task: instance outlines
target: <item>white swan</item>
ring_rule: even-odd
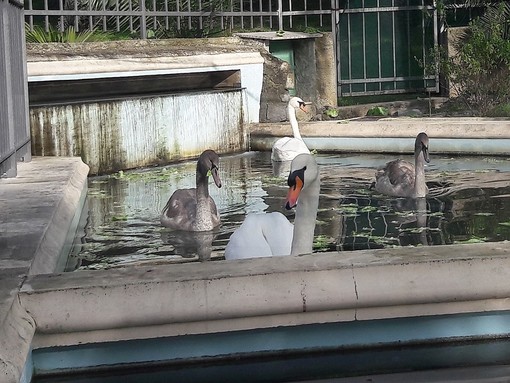
[[[287,110],[288,118],[291,125],[294,137],[283,137],[277,140],[273,145],[271,159],[274,161],[292,161],[297,155],[302,153],[309,154],[310,152],[303,140],[299,131],[298,123],[296,115],[296,109],[300,109],[306,112],[305,108],[306,104],[300,97],[293,97],[288,101]]]
[[[210,172],[217,187],[221,187],[221,181],[218,173],[219,157],[213,150],[206,150],[200,156],[197,162],[196,173],[196,188],[182,189],[176,190],[169,199],[160,216],[160,221],[162,225],[176,230],[193,231],[208,231],[213,229],[220,224],[220,218],[214,200],[210,197],[208,187],[208,177]]]
[[[389,162],[385,166],[376,172],[376,180],[374,186],[377,191],[390,196],[401,197],[409,197],[418,198],[425,197],[429,191],[425,181],[424,163],[430,161],[428,147],[429,143],[429,139],[426,133],[420,132],[416,138],[414,151],[415,163],[414,165],[406,161],[399,159]]]
[[[307,254],[312,252],[314,232],[318,207],[320,187],[319,169],[313,156],[309,154],[299,154],[292,162],[291,169],[288,179],[289,189],[286,202],[286,208],[290,209],[297,205],[293,226],[284,215],[278,212],[257,214],[249,214],[241,225],[231,236],[225,250],[225,259],[229,260],[259,257],[292,255]]]

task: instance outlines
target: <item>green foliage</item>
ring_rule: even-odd
[[[490,117],[510,117],[510,103],[504,103],[506,104],[501,104],[496,106],[492,109],[487,112],[487,116]]]
[[[334,239],[323,235],[319,235],[314,237],[313,246],[313,250],[316,252],[324,252],[329,250],[333,247],[334,247],[335,243]]]
[[[384,103],[397,101],[408,100],[414,100],[418,98],[426,98],[429,96],[425,93],[407,93],[405,94],[394,94],[380,95],[360,96],[356,96],[342,97],[337,100],[339,106],[350,106],[367,104],[378,103]]]
[[[376,107],[374,107],[368,110],[367,115],[368,116],[373,116],[382,117],[387,116],[389,115],[389,111],[386,107],[378,106]]]
[[[448,57],[442,52],[435,52],[436,60],[443,74],[448,78],[451,89],[456,92],[460,100],[476,114],[485,116],[497,109],[498,105],[510,103],[510,45],[510,5],[506,2],[488,7],[484,15],[470,23],[466,33],[461,36],[454,46],[458,54],[453,57]]]
[[[337,118],[339,115],[339,113],[337,109],[333,108],[328,108],[325,112],[326,115],[331,118]]]
[[[313,34],[320,33],[323,31],[319,28],[310,26],[306,26],[303,32],[306,33]]]
[[[112,39],[111,33],[92,31],[76,32],[72,26],[61,32],[50,26],[47,32],[43,27],[35,25],[32,31],[27,23],[25,25],[26,42],[31,43],[49,43],[53,42],[64,43],[74,43],[98,41],[107,41]]]

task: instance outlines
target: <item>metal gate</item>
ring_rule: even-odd
[[[426,91],[439,92],[438,74],[426,69],[432,48],[438,46],[438,25],[437,12],[432,0],[338,0],[335,8],[338,90],[338,96],[350,96],[407,93],[418,91]]]
[[[15,177],[17,173],[17,161],[31,161],[31,151],[28,121],[28,97],[26,68],[23,2],[18,0],[0,0],[0,177]]]

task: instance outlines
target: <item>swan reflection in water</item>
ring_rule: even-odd
[[[400,227],[411,232],[418,235],[415,245],[419,244],[428,246],[432,243],[428,236],[429,227],[428,216],[427,201],[425,197],[421,197],[419,198],[400,198],[394,201],[392,205],[396,212],[401,213],[404,218],[401,223]]]
[[[273,175],[276,177],[281,177],[286,179],[288,176],[290,172],[291,166],[292,161],[272,161],[272,165]]]
[[[426,246],[444,243],[443,233],[448,220],[451,215],[451,204],[448,199],[443,200],[436,198],[390,198],[377,195],[366,195],[354,197],[345,197],[340,202],[340,223],[338,227],[338,232],[336,250],[343,251],[350,250],[373,249],[398,246]]]
[[[213,231],[198,232],[182,231],[175,231],[163,230],[161,233],[161,239],[163,243],[172,245],[175,249],[175,253],[189,261],[194,259],[200,261],[208,261],[211,257],[213,246],[213,241],[217,233]]]

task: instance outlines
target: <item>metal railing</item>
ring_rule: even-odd
[[[0,126],[0,177],[13,177],[17,175],[17,161],[31,161],[30,133],[28,122],[28,102],[27,77],[25,51],[25,39],[23,9],[23,3],[17,0],[0,0]]]
[[[97,30],[107,32],[128,32],[144,39],[156,34],[164,35],[169,32],[173,34],[167,37],[188,36],[198,37],[202,34],[213,34],[222,31],[232,32],[238,30],[292,30],[297,24],[301,28],[313,27],[320,28],[326,27],[331,31],[331,0],[300,0],[299,10],[293,8],[293,0],[129,0],[59,0],[55,1],[41,0],[25,0],[26,22],[31,30],[38,24],[48,31],[52,28],[61,32],[70,27],[77,31]]]

